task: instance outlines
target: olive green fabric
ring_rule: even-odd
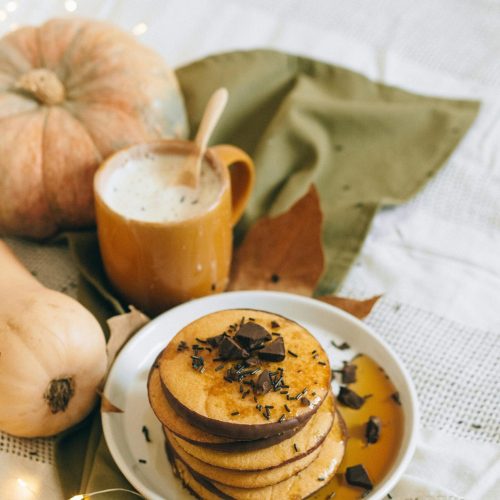
[[[327,266],[317,293],[334,292],[356,257],[375,213],[383,205],[400,203],[413,196],[442,165],[464,135],[477,114],[479,103],[420,96],[374,82],[348,70],[308,59],[271,51],[259,50],[224,54],[204,59],[178,70],[177,74],[184,93],[192,131],[196,130],[208,97],[217,87],[226,86],[231,94],[228,106],[212,138],[212,144],[230,143],[245,149],[254,159],[257,171],[256,187],[245,215],[236,229],[237,242],[251,223],[265,214],[276,214],[285,210],[306,192],[312,182],[318,187],[324,218],[323,239]],[[98,414],[74,432],[65,434],[58,441],[56,457],[66,495],[70,496],[78,492],[89,492],[114,487],[130,487],[111,459],[101,434]],[[83,276],[79,299],[103,321],[108,316],[125,310],[107,284],[100,260],[95,232],[68,234],[70,244]],[[100,498],[118,498],[112,494]]]

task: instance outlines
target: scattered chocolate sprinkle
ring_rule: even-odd
[[[272,274],[271,277],[271,282],[274,283],[278,283],[280,280],[280,276],[277,274]]]
[[[202,344],[207,344],[207,341],[199,338],[197,337],[196,336],[196,341]]]
[[[239,415],[239,411],[233,411],[231,414],[231,416],[235,416]]]
[[[287,412],[291,412],[291,411],[287,404],[285,404],[284,407]]]
[[[295,452],[299,452],[299,450],[298,446],[294,443],[293,447],[294,447]]]
[[[347,387],[341,387],[337,398],[340,402],[346,406],[354,409],[358,409],[362,407],[365,401],[365,398],[359,395]]]
[[[298,355],[292,351],[291,350],[287,350],[287,353],[296,358],[298,357]]]
[[[312,394],[312,396],[316,396],[316,392],[314,391],[310,394]]]
[[[381,423],[379,418],[375,416],[370,416],[365,428],[365,437],[368,444],[372,444],[376,443],[379,439],[381,430]]]
[[[255,394],[266,394],[271,390],[272,386],[272,381],[268,370],[264,370],[259,376],[255,385],[254,390]]]
[[[240,345],[246,349],[251,350],[255,349],[257,346],[265,341],[271,340],[271,334],[264,328],[260,325],[256,323],[249,322],[241,325],[238,331],[236,332],[235,339]]]
[[[327,363],[322,361],[318,361],[318,364],[324,366],[328,365],[327,364]]]
[[[284,342],[282,337],[277,337],[276,339],[269,343],[262,349],[258,351],[258,357],[263,360],[268,361],[272,361],[279,362],[284,360],[285,356],[285,349]]]
[[[278,422],[279,423],[281,423],[286,420],[285,414],[282,414],[279,419]]]
[[[347,385],[348,384],[357,382],[357,367],[355,364],[344,362],[343,368],[339,370],[332,370],[332,379],[335,373],[340,373],[342,376],[342,383]]]
[[[296,395],[294,399],[299,400],[308,392],[308,389],[306,388],[304,388],[301,392]]]
[[[481,429],[482,427],[481,425],[477,424],[471,424],[471,427],[475,429]]]
[[[194,370],[201,372],[199,373],[204,373],[205,369],[204,364],[204,360],[202,356],[194,355],[191,356],[192,362],[192,366]]]
[[[281,335],[280,333],[276,332],[272,332],[272,335],[275,336],[280,337]]]
[[[392,500],[393,497],[392,496],[389,492],[387,495],[387,496],[389,500]]]
[[[178,345],[177,350],[178,352],[182,352],[189,348],[186,342],[184,341],[180,341],[180,343]]]
[[[262,406],[261,404],[257,404],[256,407],[257,410],[260,411],[262,410]]]
[[[271,323],[271,328],[278,328],[280,327],[279,323],[274,320],[272,320]]]
[[[251,321],[256,321],[255,318],[251,317],[249,317],[248,320]]]
[[[310,404],[310,400],[308,398],[304,397],[302,397],[301,400],[301,404],[304,406],[309,406]]]
[[[396,393],[391,394],[391,399],[399,405],[401,406],[401,403],[400,396],[399,392],[394,392]]]
[[[323,477],[318,477],[317,480],[320,481],[325,481],[325,478]]]
[[[142,432],[146,441],[146,442],[150,443],[151,441],[148,428],[144,425],[142,427]]]
[[[250,389],[247,390],[242,393],[242,399],[245,399],[248,394],[250,393]]]
[[[364,489],[369,490],[373,489],[373,485],[363,465],[359,464],[351,467],[347,467],[345,474],[346,480],[350,485],[359,487]]]
[[[221,340],[219,347],[219,357],[225,360],[235,360],[249,357],[249,353],[236,342],[231,338],[226,336]]]
[[[284,390],[280,391],[280,394],[286,394],[284,395],[288,394],[288,391],[287,390]]]
[[[313,355],[317,353],[317,350],[316,349],[312,351],[311,354]]]
[[[336,348],[340,350],[346,350],[350,348],[350,345],[345,342],[344,342],[341,344],[337,344],[335,341],[331,340],[331,344]]]
[[[223,369],[226,366],[223,364],[218,365],[215,369],[215,371],[219,371]]]
[[[313,357],[313,359],[317,359],[319,356],[319,354],[314,354]]]
[[[138,463],[145,464],[148,462],[144,459],[139,459],[138,461],[140,462]]]
[[[243,393],[244,389],[243,385],[244,384],[240,383],[239,390],[240,393]]]

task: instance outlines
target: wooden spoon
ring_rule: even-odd
[[[220,88],[213,93],[208,102],[206,107],[198,130],[194,141],[196,146],[196,150],[188,156],[177,178],[177,184],[184,185],[197,189],[198,188],[202,159],[205,153],[209,139],[219,120],[226,105],[228,98],[228,92],[226,88]]]

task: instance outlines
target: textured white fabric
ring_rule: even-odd
[[[474,370],[482,362],[486,371],[498,370],[500,311],[497,298],[500,287],[500,154],[500,2],[492,0],[345,0],[334,2],[327,0],[252,0],[44,0],[20,0],[0,3],[0,35],[18,24],[37,23],[56,15],[80,15],[108,19],[137,34],[146,43],[158,50],[173,67],[212,53],[242,48],[271,47],[313,57],[351,68],[378,80],[425,94],[482,99],[483,103],[479,118],[445,167],[415,199],[401,207],[383,210],[376,219],[356,265],[344,283],[343,292],[350,294],[384,292],[386,297],[368,320],[397,350],[413,372],[422,406],[423,428],[416,456],[404,478],[393,493],[393,498],[441,498],[500,499],[499,413],[498,384],[493,393],[485,394],[484,389],[499,381]],[[0,444],[0,498],[60,498],[53,468],[31,456],[4,453],[7,448]],[[46,285],[75,294],[76,273],[65,250],[58,246],[43,249],[33,243],[13,242],[16,252]],[[432,390],[433,368],[439,369],[446,368],[442,376],[448,381],[459,380],[467,398],[461,399],[460,391],[450,391],[449,400],[455,408],[438,404],[447,387]],[[477,414],[461,413],[460,402],[472,405],[474,388],[477,392]],[[421,353],[422,367],[413,368],[414,351]]]

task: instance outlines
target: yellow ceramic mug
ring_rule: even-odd
[[[222,145],[209,148],[204,157],[220,177],[221,187],[217,200],[206,211],[188,218],[169,222],[151,222],[129,218],[111,208],[105,199],[104,192],[114,171],[124,166],[130,161],[145,155],[187,155],[196,148],[192,142],[175,140],[161,140],[149,143],[135,145],[114,154],[101,165],[94,178],[94,186],[98,235],[101,254],[107,276],[123,299],[151,314],[157,314],[172,306],[197,297],[223,291],[227,287],[232,253],[232,228],[242,215],[254,184],[254,164],[248,155],[234,146]]]

